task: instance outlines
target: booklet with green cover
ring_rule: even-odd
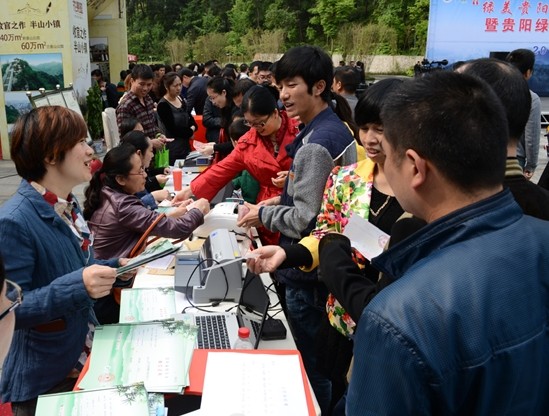
[[[88,370],[77,387],[85,390],[126,385],[143,382],[147,391],[162,393],[180,393],[188,384],[188,373],[197,335],[197,327],[181,321],[162,321],[147,323],[106,325],[97,327],[95,332]]]
[[[170,319],[176,312],[174,287],[160,287],[158,288],[142,288],[122,289],[121,295],[119,323],[129,323],[146,322]]]
[[[168,240],[165,240],[160,243],[152,245],[148,247],[138,256],[133,258],[124,266],[117,268],[117,276],[125,273],[145,264],[157,259],[178,251],[179,247],[173,244]]]
[[[164,403],[163,396],[158,394],[148,394],[142,382],[128,386],[120,386],[113,388],[68,392],[38,396],[36,416],[65,416],[69,415],[88,416],[118,416],[122,415],[145,416],[160,414],[164,414]]]

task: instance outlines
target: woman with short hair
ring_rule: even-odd
[[[93,150],[87,143],[87,126],[82,117],[73,111],[60,106],[48,106],[34,109],[17,120],[12,131],[11,142],[11,157],[22,180],[16,193],[0,209],[0,254],[4,259],[7,275],[25,291],[25,301],[16,311],[16,329],[11,347],[3,366],[0,388],[3,402],[11,402],[14,414],[33,415],[35,410],[38,395],[71,390],[85,361],[91,345],[91,329],[97,322],[92,310],[95,300],[109,294],[115,282],[125,284],[116,279],[116,267],[122,265],[118,259],[95,261],[91,234],[82,216],[78,202],[72,193],[74,187],[90,180]]]

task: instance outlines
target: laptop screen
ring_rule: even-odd
[[[238,305],[237,318],[241,327],[246,326],[250,331],[250,340],[257,350],[269,306],[269,297],[260,276],[254,274],[248,270],[243,283],[240,300]]]

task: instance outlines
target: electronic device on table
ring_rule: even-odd
[[[211,233],[213,231],[217,229],[226,229],[237,233],[244,234],[246,233],[246,229],[237,226],[239,202],[219,202],[204,216],[204,223],[193,231],[193,236],[204,238],[208,237]]]
[[[247,327],[250,331],[250,341],[256,350],[260,341],[269,306],[269,297],[260,277],[248,271],[245,277],[236,313],[201,313],[194,316],[196,325],[199,326],[198,337],[198,348],[211,349],[229,349],[233,348],[238,337],[238,328],[243,327]]]
[[[210,233],[199,251],[186,251],[182,249],[176,253],[175,274],[175,289],[186,294],[195,303],[207,303],[212,301],[231,300],[235,301],[240,298],[242,283],[242,264],[240,251],[235,234],[226,229],[216,229]]]

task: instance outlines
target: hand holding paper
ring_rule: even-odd
[[[343,234],[351,240],[351,245],[369,260],[378,255],[381,254],[390,237],[390,236],[379,229],[368,221],[358,215],[352,215],[344,230]]]

